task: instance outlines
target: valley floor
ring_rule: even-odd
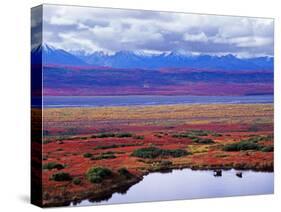
[[[111,196],[113,192],[125,190],[141,180],[143,176],[150,172],[168,170],[188,167],[194,169],[248,169],[260,171],[273,171],[273,104],[211,104],[207,105],[171,105],[132,107],[67,108],[52,108],[44,109],[43,114],[44,143],[43,148],[43,206],[67,205],[88,198],[97,201]],[[36,109],[31,112],[36,114]]]

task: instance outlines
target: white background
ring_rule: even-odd
[[[30,69],[29,65],[30,57],[30,7],[43,3],[76,4],[88,6],[99,6],[125,8],[157,10],[168,11],[177,11],[201,13],[233,15],[267,17],[271,17],[275,18],[275,195],[225,198],[147,203],[86,207],[52,209],[63,211],[90,211],[94,210],[103,212],[112,211],[133,212],[144,211],[203,211],[230,212],[263,211],[276,211],[281,202],[280,185],[280,159],[281,155],[280,150],[280,84],[281,80],[280,69],[281,17],[281,7],[278,0],[201,0],[84,0],[51,0],[47,1],[31,0],[9,0],[7,1],[1,1],[0,14],[0,30],[0,61],[0,95],[1,108],[0,111],[0,152],[0,211],[37,211],[41,209],[29,204],[30,176],[29,177],[30,167],[30,140],[30,114],[29,110],[30,100]]]

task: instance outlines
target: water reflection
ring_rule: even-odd
[[[202,198],[219,197],[243,195],[272,194],[274,191],[274,174],[267,172],[244,171],[230,170],[220,170],[196,171],[188,169],[181,170],[174,170],[167,173],[152,173],[144,177],[142,181],[132,186],[123,189],[117,193],[112,194],[108,194],[98,199],[97,198],[86,200],[76,203],[77,205],[106,204],[127,203],[138,202],[153,201],[172,200],[187,199]]]

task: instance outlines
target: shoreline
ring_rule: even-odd
[[[42,207],[49,208],[49,207],[70,206],[75,206],[85,200],[93,201],[92,204],[95,205],[95,202],[99,202],[101,201],[110,199],[114,193],[125,191],[125,192],[130,188],[143,180],[144,176],[154,173],[169,173],[175,170],[180,170],[189,169],[193,171],[211,171],[220,170],[225,171],[229,170],[242,171],[250,171],[259,172],[274,173],[274,167],[269,167],[266,169],[257,169],[253,166],[252,168],[246,169],[237,169],[234,167],[217,166],[212,168],[210,167],[194,167],[191,165],[182,165],[180,166],[174,166],[169,168],[165,168],[156,170],[150,170],[148,169],[142,172],[140,176],[134,176],[128,180],[119,182],[114,184],[110,187],[105,188],[99,192],[89,191],[81,192],[80,194],[72,195],[70,193],[69,197],[59,200],[58,199],[54,200],[54,199],[44,203],[43,201]]]
[[[184,107],[201,106],[205,106],[203,107],[210,106],[246,106],[265,105],[274,105],[274,102],[269,102],[271,103],[191,103],[181,104],[183,103],[177,104],[167,104],[147,105],[133,105],[127,106],[129,105],[113,106],[71,106],[63,107],[65,106],[57,107],[44,107],[43,105],[42,109],[46,110],[53,109],[125,109],[140,108],[144,108],[171,107]]]

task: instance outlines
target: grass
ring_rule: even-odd
[[[175,157],[180,157],[185,156],[189,154],[186,150],[180,149],[170,150],[162,149],[155,147],[146,147],[148,148],[143,148],[135,150],[131,155],[136,157],[145,158],[151,158],[149,159],[160,157],[170,157],[168,156]]]
[[[42,165],[44,166],[42,167],[45,171],[46,169],[49,170],[55,169],[60,170],[64,168],[66,166],[59,163],[53,162],[49,162]]]
[[[58,181],[68,181],[72,180],[72,178],[69,173],[65,172],[57,172],[59,173],[54,173],[50,178],[51,180]]]
[[[90,168],[86,173],[86,176],[88,180],[92,183],[100,183],[105,179],[111,176],[113,173],[110,169],[103,167],[94,167]]]
[[[188,145],[188,152],[192,153],[190,154],[204,153],[209,151],[209,145],[200,145],[194,144],[196,145]]]
[[[171,161],[167,160],[160,160],[162,161],[158,161],[151,164],[151,167],[153,171],[157,171],[166,170],[171,168],[173,164]]]

